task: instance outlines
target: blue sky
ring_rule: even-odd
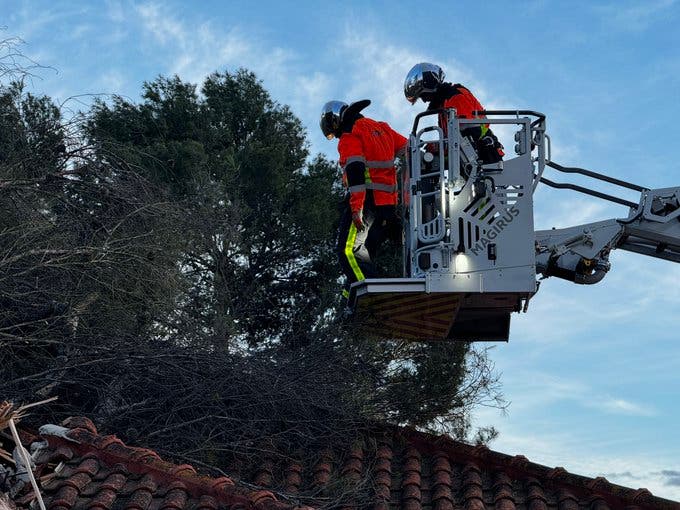
[[[368,115],[388,121],[405,134],[420,107],[412,107],[403,99],[402,86],[407,69],[421,60],[439,63],[452,81],[461,82],[473,90],[487,108],[533,109],[546,113],[556,162],[595,170],[652,187],[680,186],[680,166],[676,157],[680,136],[680,3],[674,0],[590,2],[376,2],[227,2],[39,1],[1,1],[3,33],[25,39],[24,51],[40,63],[53,67],[33,82],[34,90],[51,95],[75,109],[89,98],[67,99],[89,93],[117,93],[137,99],[142,81],[173,73],[196,83],[212,71],[245,67],[255,71],[278,102],[290,105],[307,127],[312,151],[335,157],[335,144],[322,138],[317,120],[321,105],[329,99],[373,99]],[[477,413],[478,424],[494,424],[502,434],[492,448],[588,476],[605,475],[611,482],[650,489],[655,495],[680,500],[680,443],[677,430],[680,419],[680,317],[680,266],[626,253],[614,253],[612,272],[596,287],[580,287],[555,279],[545,281],[526,314],[514,317],[509,344],[497,344],[490,354],[502,376],[505,394],[511,404],[506,416],[485,408]],[[538,188],[536,195],[536,228],[562,227],[627,214],[622,208],[568,192]]]

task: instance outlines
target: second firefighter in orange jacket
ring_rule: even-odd
[[[407,74],[404,84],[404,93],[408,101],[413,105],[419,98],[428,104],[428,110],[433,110],[454,108],[458,117],[466,119],[485,118],[484,114],[476,113],[485,109],[470,90],[458,83],[454,84],[444,81],[445,75],[443,70],[437,65],[424,62],[414,65]],[[470,138],[477,151],[479,157],[484,164],[496,163],[502,160],[504,154],[502,145],[486,123],[464,129],[461,134]],[[446,136],[447,125],[446,114],[439,114],[439,124]]]
[[[330,101],[323,106],[320,123],[322,131],[328,139],[338,138],[339,163],[343,169],[343,178],[348,194],[339,228],[337,250],[340,264],[348,280],[347,288],[353,282],[377,276],[373,260],[379,247],[388,236],[400,237],[401,229],[396,207],[398,200],[396,171],[393,160],[405,150],[407,139],[392,129],[387,123],[374,120],[363,116],[360,111],[370,104],[369,99],[349,104],[339,101]]]

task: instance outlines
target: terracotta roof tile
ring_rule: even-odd
[[[325,448],[320,454],[319,459],[313,469],[313,486],[322,488],[327,486],[330,480],[333,466],[333,452]]]
[[[95,495],[86,505],[86,508],[93,509],[110,510],[113,506],[116,499],[116,495],[115,491],[109,490],[102,490]]]
[[[546,474],[546,478],[550,480],[557,480],[566,478],[568,476],[568,472],[562,467],[555,467]]]
[[[99,461],[95,455],[87,455],[83,457],[81,462],[74,468],[73,473],[85,473],[91,476],[93,476],[98,472],[100,465]]]
[[[155,489],[155,485],[148,474],[146,475],[138,486],[132,489],[131,492],[124,505],[124,509],[135,510],[147,510],[152,500]]]
[[[76,428],[68,431],[68,437],[72,440],[77,443],[92,443],[96,438],[100,443],[105,438],[98,436],[96,434],[85,428]]]
[[[654,499],[654,497],[650,491],[645,488],[640,488],[634,493],[632,498],[633,502],[637,503],[648,502]]]
[[[567,490],[561,489],[558,494],[558,510],[579,510],[579,503],[577,498]]]
[[[590,510],[610,510],[610,509],[606,502],[600,497],[596,497],[590,501]]]
[[[82,472],[75,472],[68,478],[64,480],[63,485],[72,487],[76,489],[80,493],[84,488],[87,485],[91,482],[92,478],[88,473]]]
[[[214,497],[205,495],[200,497],[199,501],[196,506],[196,510],[217,510],[219,507],[218,501]]]
[[[87,430],[93,434],[97,434],[98,432],[93,422],[88,418],[78,416],[80,417],[69,417],[61,424],[65,427],[72,429],[76,429],[81,428]]]
[[[354,446],[350,451],[343,464],[341,471],[343,476],[353,482],[357,482],[360,480],[363,468],[363,451],[360,447]]]
[[[494,490],[494,502],[496,510],[516,510],[515,501],[513,490],[512,482],[508,475],[502,472],[496,473],[496,474],[493,486]]]
[[[516,455],[510,459],[509,465],[514,468],[517,469],[524,469],[528,466],[529,462],[529,461],[525,456],[521,455]]]
[[[422,498],[421,487],[421,453],[414,447],[408,446],[405,451],[403,456],[404,460],[402,469],[403,473],[401,483],[401,507],[405,510],[420,510]]]
[[[260,464],[259,469],[257,469],[256,474],[254,478],[254,484],[263,487],[271,487],[273,482],[274,472],[274,461],[270,458],[264,458]]]
[[[465,488],[466,498],[469,497],[482,498],[482,481],[479,467],[473,463],[468,463],[464,466],[463,475],[463,487]]]
[[[301,508],[298,497],[318,508],[336,500],[338,510],[554,510],[680,510],[680,504],[655,497],[647,489],[631,489],[613,484],[601,477],[592,479],[573,474],[560,467],[552,468],[536,464],[521,456],[510,456],[481,447],[473,447],[442,436],[433,436],[410,429],[384,427],[362,442],[346,447],[333,448],[331,444],[317,452],[276,453],[273,445],[258,446],[259,458],[254,454],[224,460],[232,469],[227,476],[212,478],[198,474],[192,466],[167,463],[151,450],[128,446],[114,436],[101,436],[89,419],[73,418],[63,423],[70,429],[65,437],[45,435],[37,440],[47,440],[47,447],[39,456],[41,467],[61,463],[54,473],[45,478],[43,490],[48,508],[54,510],[292,510]],[[31,500],[24,495],[19,507]],[[302,459],[316,459],[308,463]]]
[[[372,469],[374,501],[373,510],[387,510],[391,498],[392,476],[392,461],[393,453],[391,448],[384,444],[380,444],[375,453],[375,461]]]
[[[142,462],[150,462],[153,460],[160,460],[160,456],[152,450],[147,449],[143,448],[134,448],[130,456],[133,461]],[[189,466],[194,472],[195,472],[193,467]]]
[[[160,506],[160,510],[180,510],[184,509],[188,499],[186,488],[181,482],[174,482],[174,487],[168,490]]]
[[[178,466],[174,467],[169,470],[169,473],[174,476],[183,476],[192,475],[196,474],[196,469],[192,466],[187,464],[183,464]],[[148,455],[146,458],[144,459],[149,459]]]
[[[234,486],[234,481],[228,477],[224,476],[219,478],[214,479],[211,483],[211,488],[218,490],[226,488],[224,487],[229,487]]]
[[[525,483],[525,488],[526,494],[525,499],[530,505],[533,510],[542,510],[546,508],[547,499],[542,486],[539,481],[533,478],[528,478]]]
[[[63,445],[58,445],[57,447],[49,451],[48,457],[43,460],[42,455],[38,457],[37,462],[47,462],[47,458],[53,462],[63,461],[67,461],[71,460],[74,456],[74,451],[67,446]]]
[[[302,477],[303,467],[301,463],[296,461],[291,461],[286,467],[284,473],[285,479],[284,488],[285,492],[292,494],[298,494],[302,484]]]

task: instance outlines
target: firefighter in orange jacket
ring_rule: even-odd
[[[375,267],[372,261],[380,245],[387,237],[402,232],[396,209],[398,200],[396,171],[393,160],[405,151],[407,139],[395,131],[386,123],[364,117],[360,112],[371,103],[368,99],[349,104],[339,101],[330,101],[323,106],[320,123],[321,130],[328,139],[338,138],[339,163],[343,169],[343,181],[348,191],[340,224],[337,245],[337,253],[341,267],[348,280],[343,296],[347,297],[349,285],[354,282],[377,276]]]
[[[445,74],[439,66],[429,63],[418,63],[410,70],[406,77],[404,85],[404,93],[408,101],[413,105],[419,98],[428,104],[428,110],[432,110],[444,108],[455,108],[457,116],[465,119],[480,118],[485,118],[485,115],[475,115],[474,112],[484,110],[483,106],[471,92],[463,85],[444,82]],[[502,146],[487,124],[483,124],[478,126],[470,127],[462,131],[461,135],[471,137],[479,157],[484,164],[495,163],[501,161],[504,154]],[[439,124],[446,132],[446,115],[440,115]]]

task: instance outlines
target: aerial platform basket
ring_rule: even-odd
[[[528,293],[497,292],[487,293],[427,292],[425,280],[412,278],[396,278],[392,279],[372,279],[358,282],[352,286],[350,300],[353,304],[356,318],[365,329],[384,338],[424,341],[433,340],[486,341],[507,341],[509,336],[510,314],[519,311],[532,294]]]
[[[355,320],[382,337],[416,340],[508,341],[511,314],[524,308],[536,289],[535,243],[532,194],[535,175],[542,174],[545,158],[544,141],[545,117],[530,111],[498,111],[485,113],[499,117],[484,119],[491,125],[505,124],[515,126],[516,157],[499,163],[485,165],[479,160],[471,138],[466,135],[468,129],[480,126],[480,120],[456,118],[454,110],[440,110],[417,115],[409,142],[407,164],[402,176],[401,192],[404,209],[404,278],[372,279],[353,283],[348,301],[355,312]],[[417,129],[421,120],[427,116],[436,121],[438,115],[446,115],[447,131],[432,125]],[[538,148],[536,158],[532,157],[532,145]]]

